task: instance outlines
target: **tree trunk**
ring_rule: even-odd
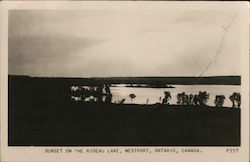
[[[232,101],[233,105],[233,108],[235,108],[235,101]]]

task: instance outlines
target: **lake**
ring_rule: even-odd
[[[176,104],[177,100],[177,94],[180,93],[184,92],[187,94],[198,94],[200,90],[201,91],[205,91],[209,94],[209,98],[207,104],[210,106],[215,106],[214,102],[216,94],[217,95],[223,95],[226,97],[223,106],[228,107],[232,107],[232,103],[229,98],[229,96],[233,94],[233,92],[240,92],[241,85],[171,85],[175,87],[176,88],[152,88],[132,87],[128,87],[127,88],[125,84],[122,84],[118,85],[114,86],[116,87],[111,87],[112,98],[112,102],[115,103],[120,100],[125,99],[124,103],[129,104],[131,103],[131,99],[129,96],[130,94],[134,94],[137,96],[133,99],[132,103],[135,104],[146,104],[148,98],[148,104],[153,104],[159,102],[160,102],[159,97],[164,98],[164,91],[168,91],[171,93],[171,97],[170,104]]]

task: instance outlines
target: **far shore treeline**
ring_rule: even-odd
[[[241,85],[241,77],[239,76],[220,76],[198,77],[98,77],[86,78],[54,77],[33,77],[21,75],[9,75],[9,77],[19,79],[31,79],[34,81],[38,80],[40,81],[44,80],[57,81],[63,82],[66,84],[84,84],[88,85],[95,84],[143,84],[160,85],[164,84],[195,85]]]

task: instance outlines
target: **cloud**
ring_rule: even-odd
[[[73,56],[75,52],[81,49],[82,50],[89,47],[97,45],[104,42],[104,40],[100,40],[92,38],[85,38],[75,37],[64,35],[58,35],[57,37],[53,36],[29,36],[25,37],[9,38],[9,74],[24,73],[29,73],[34,75],[37,74],[34,69],[41,71],[36,68],[39,68],[39,64],[45,65],[47,64],[60,62],[63,60],[69,60]],[[28,69],[24,69],[30,64],[35,67]],[[85,52],[81,54],[86,54]]]
[[[127,10],[110,10],[58,11],[17,11],[10,14],[9,39],[9,73],[14,74],[49,76],[94,77],[103,76],[171,76],[187,75],[198,76],[210,60],[214,57],[216,49],[218,48],[221,36],[221,25],[225,24],[228,17],[228,13],[215,11],[192,11],[186,12],[158,10],[135,11]],[[241,45],[239,33],[240,21],[234,22],[239,24],[233,27],[226,44],[225,50],[218,61],[206,75],[227,75],[240,73],[240,70],[235,62],[240,63],[235,54],[240,52]]]

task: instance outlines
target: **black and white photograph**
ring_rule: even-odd
[[[241,42],[238,33],[240,22],[236,11],[192,11],[184,12],[166,11],[108,10],[10,10],[9,14],[8,80],[9,102],[9,145],[61,146],[66,145],[191,145],[222,145],[240,146],[240,120],[241,98],[240,87],[241,83],[240,62],[241,57],[237,54],[241,47]]]
[[[177,146],[188,147],[213,147],[217,146],[237,148],[242,146],[242,117],[246,111],[249,98],[242,92],[250,88],[243,84],[249,81],[245,77],[243,60],[248,60],[248,56],[243,47],[246,38],[243,33],[244,27],[244,13],[240,9],[239,5],[219,3],[215,8],[202,5],[198,8],[183,5],[179,7],[159,7],[167,4],[142,6],[142,2],[137,3],[131,2],[130,7],[99,7],[60,9],[47,8],[33,9],[8,9],[7,71],[8,111],[7,147],[75,147],[104,147],[150,147],[173,147]]]

